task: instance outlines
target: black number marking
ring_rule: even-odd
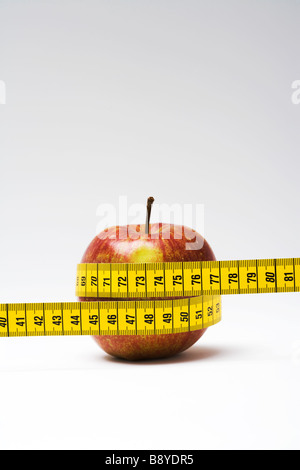
[[[274,283],[275,281],[275,273],[267,272],[266,273],[266,282],[269,282]]]
[[[233,282],[238,282],[238,274],[236,273],[230,273],[228,276],[229,280],[229,284],[231,284]]]
[[[152,314],[146,314],[145,316],[144,314],[144,319],[145,323],[147,323],[151,325],[153,323],[154,319],[154,315]]]
[[[136,279],[136,287],[141,286],[145,286],[145,277],[143,276],[137,276]]]
[[[181,312],[180,315],[180,321],[183,322],[188,322],[189,316],[189,314],[185,312]]]
[[[41,317],[35,316],[34,319],[34,324],[38,326],[42,326],[43,324],[43,317]]]
[[[89,318],[89,323],[95,326],[98,324],[98,316],[96,315],[90,315]]]
[[[118,287],[125,286],[126,286],[127,279],[128,278],[119,276],[118,279]]]
[[[163,322],[168,323],[168,324],[172,322],[172,314],[166,313],[167,314],[163,314]]]
[[[97,277],[93,276],[91,278],[91,286],[96,286],[97,288],[98,281]]]
[[[129,324],[133,325],[135,322],[135,316],[133,316],[126,314],[126,322]]]
[[[217,275],[210,274],[210,284],[212,285],[214,283],[219,283],[219,276]]]
[[[248,272],[247,275],[247,283],[254,282],[256,282],[256,273],[252,272]]]
[[[180,275],[176,275],[174,276],[173,277],[173,286],[178,285],[182,285],[182,276]]]
[[[201,282],[201,276],[198,274],[194,275],[192,275],[191,278],[191,283],[192,285],[196,284],[200,284]]]
[[[117,316],[115,315],[108,315],[107,318],[108,319],[108,323],[113,324],[111,325],[115,325],[117,321]]]
[[[163,285],[164,281],[163,283],[163,276],[156,276],[158,277],[154,277],[154,284],[155,286],[162,285]]]

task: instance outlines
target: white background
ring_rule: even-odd
[[[299,1],[240,1],[153,0],[17,1],[0,0],[0,79],[6,83],[6,105],[0,105],[0,302],[74,301],[74,282],[76,266],[99,227],[98,207],[105,202],[117,206],[120,195],[128,197],[128,204],[143,203],[152,194],[160,204],[205,204],[205,235],[219,259],[299,257],[299,193],[300,105],[292,104],[292,82],[299,80],[300,6]],[[89,337],[33,338],[0,339],[0,447],[8,449],[299,449],[300,337],[300,294],[223,297],[223,322],[209,330],[195,346],[181,356],[157,362],[127,363],[109,358]]]

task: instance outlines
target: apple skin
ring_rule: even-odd
[[[196,232],[189,228],[177,225],[160,223],[150,225],[150,235],[145,234],[145,225],[127,226],[127,231],[136,235],[124,238],[124,227],[112,227],[100,233],[91,243],[85,252],[81,263],[123,263],[158,262],[207,261],[216,260],[214,253],[205,239],[198,233],[195,241]],[[169,357],[184,351],[192,346],[204,333],[206,329],[196,330],[196,331],[158,335],[119,335],[93,336],[100,347],[108,354],[115,357],[133,361]],[[107,301],[107,298],[92,298],[80,297],[79,301]],[[186,249],[186,243],[194,243],[193,249]],[[122,298],[114,298],[114,300],[126,300]],[[127,300],[143,300],[131,298]],[[155,300],[162,300],[162,297]]]

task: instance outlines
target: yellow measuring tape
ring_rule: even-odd
[[[4,337],[54,335],[144,335],[177,333],[202,329],[217,324],[221,319],[221,295],[237,294],[289,292],[300,292],[300,258],[282,259],[189,262],[124,264],[120,263],[108,264],[104,263],[80,264],[77,270],[76,295],[86,302],[7,304],[0,304],[0,336]]]

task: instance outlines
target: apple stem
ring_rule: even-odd
[[[149,232],[150,219],[151,213],[152,205],[154,201],[154,199],[153,197],[149,197],[147,200],[147,213],[146,217],[145,234],[147,234],[148,236]]]

